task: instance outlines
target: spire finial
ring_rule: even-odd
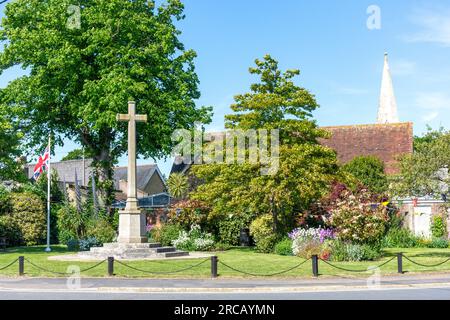
[[[388,62],[388,55],[385,51],[384,58],[385,56],[382,80],[380,96],[378,114],[378,118],[377,123],[381,124],[390,123],[395,123],[399,122],[397,111],[397,105],[394,92],[391,74]]]

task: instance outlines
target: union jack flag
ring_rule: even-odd
[[[49,146],[47,146],[42,155],[39,156],[38,162],[36,165],[35,164],[33,177],[36,182],[44,170],[45,171],[46,171],[49,164],[50,156]]]

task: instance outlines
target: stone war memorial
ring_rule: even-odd
[[[77,257],[85,259],[104,259],[108,257],[113,257],[119,259],[134,259],[163,258],[189,256],[188,252],[176,250],[174,247],[163,247],[158,243],[148,243],[146,231],[146,217],[138,205],[136,181],[137,176],[136,169],[136,122],[147,122],[147,115],[140,115],[136,114],[136,103],[131,100],[128,104],[128,114],[117,114],[117,121],[128,122],[128,175],[129,179],[128,188],[128,196],[125,209],[119,211],[119,233],[117,242],[113,243],[105,243],[103,247],[93,247],[87,252],[79,253]]]

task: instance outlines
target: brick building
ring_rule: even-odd
[[[375,156],[384,162],[386,173],[389,174],[397,173],[398,170],[396,166],[399,156],[413,152],[413,123],[392,123],[378,124],[322,127],[331,133],[331,138],[320,140],[321,144],[328,146],[336,151],[339,162],[343,164],[348,162],[358,156]]]

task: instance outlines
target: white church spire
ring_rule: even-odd
[[[399,121],[397,110],[397,105],[394,92],[391,74],[388,62],[388,55],[389,54],[385,53],[383,74],[382,79],[381,89],[379,103],[377,124],[393,123],[398,123]]]

